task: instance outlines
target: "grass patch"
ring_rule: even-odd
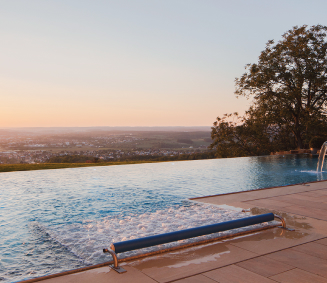
[[[114,161],[109,162],[105,162],[101,161],[100,162],[84,163],[72,163],[73,160],[66,160],[69,162],[63,162],[65,160],[58,160],[58,163],[48,163],[28,164],[0,164],[0,172],[26,171],[33,170],[58,169],[68,168],[87,167],[101,166],[120,165],[132,164],[149,163],[167,162],[187,160],[211,159],[215,158],[215,152],[199,152],[201,153],[185,154],[173,156],[139,156],[129,157],[129,159],[122,159]],[[79,162],[85,160],[76,160]]]
[[[86,167],[103,166],[118,165],[135,164],[144,163],[148,163],[165,162],[163,161],[119,161],[115,162],[111,162],[91,163],[51,163],[29,164],[1,164],[0,167],[0,172],[26,171],[35,170],[57,169],[69,168]]]

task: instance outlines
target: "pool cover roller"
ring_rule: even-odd
[[[109,249],[106,248],[102,250],[105,253],[109,253],[112,255],[114,264],[110,267],[119,273],[123,273],[127,271],[118,265],[117,253],[121,253],[124,252],[148,247],[167,243],[186,239],[205,235],[224,231],[248,226],[266,222],[272,221],[277,217],[282,223],[281,228],[294,231],[294,229],[286,228],[286,224],[285,220],[281,217],[272,213],[266,213],[268,214],[263,214],[245,218],[230,221],[188,229],[162,234],[122,242],[112,243]]]
[[[268,214],[263,214],[245,218],[230,221],[209,225],[177,231],[163,234],[125,241],[121,242],[113,243],[110,247],[116,254],[128,251],[144,248],[167,243],[182,240],[200,236],[215,233],[247,226],[275,220],[274,219],[274,213],[266,213]]]

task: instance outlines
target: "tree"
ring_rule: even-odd
[[[307,146],[312,137],[325,134],[327,127],[326,120],[327,110],[327,46],[326,37],[327,27],[319,25],[309,27],[305,25],[300,27],[295,26],[283,35],[281,40],[276,44],[271,39],[266,45],[266,49],[260,53],[258,63],[246,65],[246,72],[239,78],[235,79],[236,90],[235,95],[252,99],[252,104],[243,118],[243,124],[237,126],[244,129],[249,127],[262,128],[261,136],[267,141],[267,136],[263,133],[269,133],[269,143],[281,144],[303,148]],[[219,133],[226,125],[221,123],[219,116],[212,129],[212,136],[214,140]],[[213,141],[212,147],[216,147]]]
[[[278,140],[279,136],[276,133],[276,129],[267,125],[262,121],[251,115],[248,111],[245,116],[241,117],[236,112],[232,114],[225,114],[222,118],[218,117],[213,126],[211,134],[213,141],[209,148],[216,150],[216,157],[231,157],[261,155],[269,154],[271,152],[275,150],[280,143]]]

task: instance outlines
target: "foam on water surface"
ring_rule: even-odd
[[[245,213],[239,212],[232,210],[226,210],[207,204],[196,204],[190,203],[186,206],[171,207],[165,210],[159,210],[155,212],[136,215],[127,216],[123,218],[115,217],[107,217],[101,220],[86,220],[79,224],[75,224],[50,228],[48,231],[52,238],[59,242],[78,257],[83,259],[86,264],[95,264],[109,259],[107,254],[103,254],[102,249],[109,247],[111,243],[124,241],[165,233],[196,227],[247,217]],[[127,252],[122,255],[124,257],[157,250],[160,249],[210,238],[218,236],[215,234],[181,241],[135,251]],[[224,234],[224,232],[219,233]]]
[[[3,281],[8,282],[12,282],[10,278],[15,278],[16,282],[27,278],[60,272],[65,270],[99,263],[111,260],[111,257],[103,253],[102,249],[108,247],[112,243],[190,228],[197,227],[232,220],[247,217],[250,213],[245,213],[234,210],[226,210],[213,205],[201,203],[197,204],[190,201],[183,201],[183,205],[176,206],[147,213],[139,214],[132,214],[124,217],[116,216],[109,216],[99,220],[89,219],[85,219],[79,223],[52,225],[43,224],[37,221],[33,221],[28,224],[28,228],[35,237],[32,241],[20,243],[16,248],[16,251],[23,252],[23,260],[20,261],[20,265],[8,272],[4,272]],[[226,231],[195,238],[188,239],[133,251],[122,253],[117,257],[122,258],[194,242],[219,236],[232,232]],[[258,225],[254,225],[250,227],[234,229],[233,232],[237,232],[251,228]],[[74,266],[68,269],[67,266]]]

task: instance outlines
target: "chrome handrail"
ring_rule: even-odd
[[[282,217],[278,215],[274,214],[274,217],[279,219],[282,223],[282,227],[285,228],[286,228],[286,223],[283,217]]]
[[[295,231],[294,229],[286,227],[286,223],[283,217],[282,217],[278,215],[274,214],[274,217],[279,219],[282,223],[282,226],[279,227],[290,231]]]
[[[123,273],[127,271],[123,268],[119,266],[118,265],[118,261],[117,256],[114,250],[110,249],[108,249],[104,248],[103,251],[105,253],[107,252],[111,254],[113,258],[114,263],[113,266],[109,266],[113,269],[119,273]],[[112,248],[112,245],[111,246]]]

